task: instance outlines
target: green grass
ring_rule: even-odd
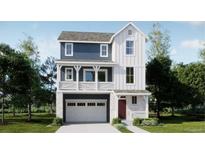
[[[55,115],[48,114],[44,113],[34,113],[36,114],[32,114],[32,120],[31,122],[27,122],[27,118],[26,114],[18,114],[14,117],[10,114],[6,114],[5,117],[6,121],[6,125],[0,125],[0,133],[51,133],[56,131],[59,127],[60,126],[49,126],[49,124],[51,124]]]
[[[124,124],[120,123],[115,124],[113,126],[121,132],[124,133],[134,133],[128,129],[127,128]]]
[[[123,133],[133,133],[133,132],[129,130],[125,127],[121,128],[118,129],[118,130]]]
[[[161,124],[158,126],[141,126],[139,127],[150,132],[157,133],[205,133],[205,120],[204,115],[193,116],[179,115],[179,114],[175,116],[174,117],[166,115],[166,116],[161,117],[160,122]]]

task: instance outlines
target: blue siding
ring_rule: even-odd
[[[61,53],[60,57],[62,58],[60,59],[65,59],[80,60],[84,60],[82,59],[89,60],[89,59],[96,60],[112,60],[112,47],[110,43],[108,46],[108,57],[100,57],[100,44],[94,43],[73,43],[73,56],[65,56],[65,43],[61,43],[60,47]]]

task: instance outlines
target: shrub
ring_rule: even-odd
[[[53,119],[53,121],[52,125],[55,125],[60,126],[64,123],[63,122],[62,118],[57,117]]]
[[[156,118],[146,118],[148,119],[143,119],[141,123],[142,126],[155,126],[159,124],[159,120]]]
[[[135,126],[139,126],[141,124],[142,120],[143,119],[135,118],[134,117],[133,124]]]
[[[121,119],[117,118],[113,118],[112,121],[112,125],[116,124],[120,124],[121,123]]]

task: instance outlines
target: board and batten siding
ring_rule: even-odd
[[[117,35],[115,37],[113,41],[113,47],[112,45],[113,53],[113,61],[117,63],[117,64],[114,68],[114,79],[115,85],[114,89],[120,89],[124,90],[126,89],[133,90],[131,89],[144,90],[145,88],[145,40],[145,36],[143,35],[139,32],[131,25],[129,25]],[[127,84],[126,81],[126,67],[133,67],[134,69],[134,84]],[[130,40],[128,39],[133,39],[134,41],[134,55],[130,56],[126,54],[126,40]],[[128,30],[132,30],[132,34],[130,37],[128,34]]]

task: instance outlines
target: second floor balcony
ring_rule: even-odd
[[[58,62],[57,60],[57,90],[76,91],[110,91],[114,89],[113,78],[113,67],[114,63],[110,62],[68,62],[62,61]]]

